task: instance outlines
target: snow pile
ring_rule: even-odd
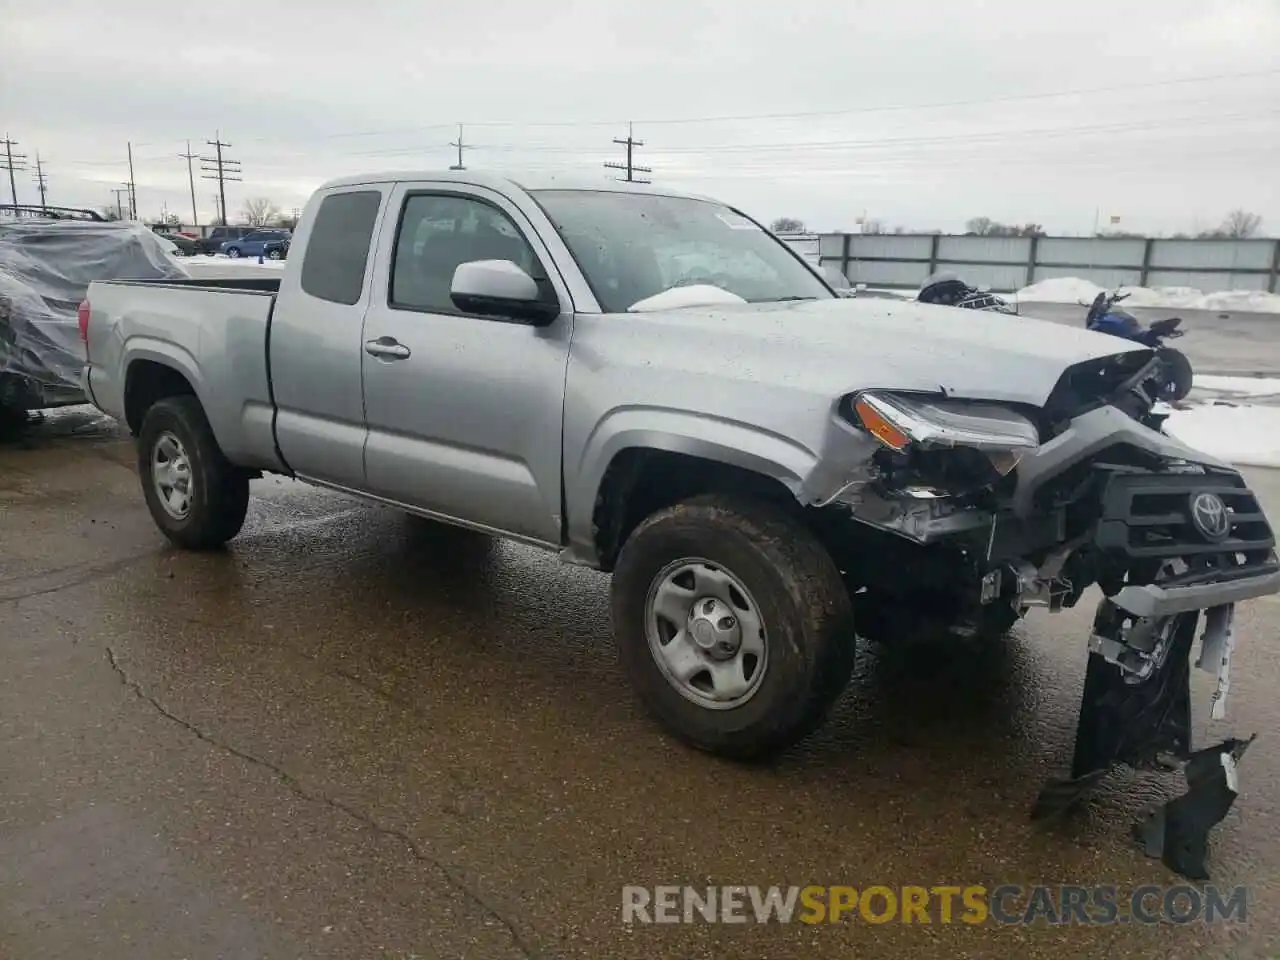
[[[1201,309],[1231,312],[1229,311],[1280,313],[1280,295],[1262,291],[1225,291],[1204,295]]]
[[[1280,468],[1280,378],[1260,378],[1233,376],[1207,376],[1197,374],[1185,408],[1170,410],[1165,430],[1195,449],[1235,465]]]
[[[1238,376],[1215,376],[1195,374],[1192,398],[1199,394],[1211,394],[1235,398],[1254,398],[1271,397],[1280,399],[1280,379],[1276,378]]]
[[[1280,295],[1258,290],[1242,290],[1224,291],[1205,294],[1197,288],[1185,287],[1154,287],[1126,286],[1119,289],[1129,295],[1119,306],[1211,311],[1216,312],[1249,312],[1280,313]],[[1090,303],[1104,289],[1086,279],[1075,277],[1047,279],[1023,288],[1016,292],[1017,300],[1023,302],[1061,303]]]
[[[730,304],[743,304],[747,302],[744,298],[716,286],[708,284],[692,284],[687,286],[670,288],[636,302],[626,309],[630,312],[642,312],[684,308],[698,306],[710,306]]]
[[[1104,292],[1103,288],[1085,279],[1072,277],[1046,279],[1018,290],[1015,295],[1018,301],[1057,303],[1091,303],[1099,293]]]

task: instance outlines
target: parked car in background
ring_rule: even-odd
[[[264,258],[272,260],[282,260],[287,258],[291,241],[291,236],[286,236],[279,239],[268,240],[264,245],[263,254]]]
[[[254,228],[239,226],[216,226],[211,228],[208,234],[199,241],[199,252],[208,255],[212,255],[220,252],[222,247],[227,241],[238,239],[252,232]]]
[[[265,228],[255,230],[239,238],[228,240],[222,244],[220,251],[230,258],[268,256],[268,245],[271,245],[270,252],[274,252],[272,259],[280,259],[283,255],[284,245],[291,235],[289,230],[282,228]]]
[[[200,242],[196,239],[180,233],[163,231],[156,231],[157,235],[174,244],[177,248],[178,253],[183,256],[192,256],[200,251]]]

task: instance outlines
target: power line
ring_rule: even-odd
[[[15,171],[26,170],[25,162],[27,158],[24,154],[14,154],[11,149],[19,143],[12,140],[7,133],[3,141],[5,151],[4,164],[3,168],[8,170],[11,189],[12,203],[16,207],[18,203],[16,191]]]
[[[628,123],[628,135],[625,140],[616,138],[612,141],[616,144],[625,146],[625,165],[614,162],[607,162],[603,164],[605,168],[625,171],[625,177],[617,179],[627,182],[646,184],[652,181],[645,179],[635,179],[634,172],[651,173],[652,171],[650,167],[636,166],[633,162],[633,149],[638,146],[643,146],[645,142],[635,140],[633,134],[633,125]]]
[[[220,132],[216,132],[214,141],[205,141],[208,145],[214,147],[216,152],[215,157],[201,157],[202,167],[202,179],[216,180],[218,184],[220,219],[225,225],[228,221],[225,192],[225,183],[229,181],[238,182],[242,180],[239,161],[229,159],[224,157],[222,149],[233,145],[220,140]]]
[[[797,119],[864,114],[868,113],[942,109],[1013,102],[1031,101],[1165,87],[1272,76],[1280,74],[1280,68],[1264,70],[1177,78],[1122,84],[959,100],[906,103],[823,110],[753,114],[714,115],[690,117],[665,117],[645,118],[635,121],[647,125],[655,125]],[[469,126],[570,128],[615,126],[619,120],[537,120],[492,119],[465,121]],[[366,131],[348,131],[289,138],[295,140],[335,139],[409,133],[453,128],[453,123],[438,123],[408,127],[388,128]],[[272,137],[250,138],[251,142],[277,142],[286,138]]]
[[[181,158],[186,159],[187,163],[189,184],[192,209],[192,227],[198,227],[198,218],[193,170],[193,160],[199,159],[198,154],[193,154],[190,150],[190,140],[186,140],[186,153],[177,155]]]
[[[42,163],[37,151],[36,160],[36,172],[33,178],[37,185],[40,197],[40,204],[43,211],[46,207],[47,201],[46,195],[47,191],[47,176],[43,171]]]

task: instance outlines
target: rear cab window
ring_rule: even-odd
[[[314,297],[339,304],[354,305],[361,299],[371,243],[383,194],[377,190],[358,190],[328,195],[321,201],[304,251],[300,283],[303,291]]]

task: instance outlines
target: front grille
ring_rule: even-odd
[[[1126,561],[1203,558],[1225,568],[1267,561],[1275,542],[1273,533],[1255,497],[1239,475],[1227,473],[1193,474],[1126,472],[1112,473],[1101,493],[1101,514],[1097,523],[1095,543],[1106,554]],[[1222,540],[1214,540],[1198,527],[1192,517],[1192,501],[1203,492],[1216,495],[1227,506],[1230,532]]]

